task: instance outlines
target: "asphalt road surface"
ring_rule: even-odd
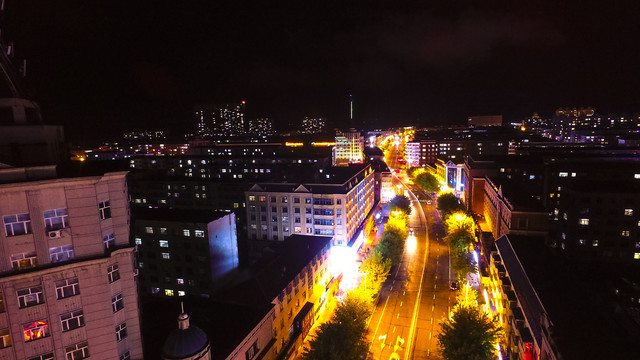
[[[379,302],[369,324],[369,359],[440,359],[436,335],[440,329],[439,321],[450,311],[450,306],[455,298],[454,292],[449,289],[450,279],[449,255],[447,246],[440,240],[443,233],[440,217],[435,209],[435,200],[431,206],[426,204],[427,194],[421,193],[415,194],[424,201],[420,201],[411,193],[414,209],[409,219],[409,226],[413,228],[416,239],[416,245],[408,244],[402,263],[393,269],[382,289]],[[400,178],[394,178],[394,184],[400,184],[404,175],[400,173]]]

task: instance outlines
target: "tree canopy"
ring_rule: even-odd
[[[389,206],[390,211],[400,210],[401,211],[407,215],[410,215],[412,211],[410,199],[406,196],[402,195],[397,195],[390,201]]]
[[[441,331],[437,336],[438,341],[441,349],[442,355],[445,360],[492,360],[495,356],[495,344],[499,339],[502,334],[502,330],[496,318],[492,318],[487,314],[472,306],[460,306],[450,319],[445,319],[442,324]]]
[[[451,192],[447,192],[439,195],[437,202],[437,209],[442,212],[443,217],[447,217],[450,214],[457,211],[464,211],[464,206],[458,198]]]
[[[440,185],[438,180],[432,173],[422,172],[415,177],[414,181],[416,185],[417,185],[427,192],[435,192],[439,190]]]
[[[374,252],[378,252],[381,257],[390,261],[392,265],[399,264],[402,258],[406,236],[406,232],[400,230],[389,226],[383,233],[377,246],[375,247]]]
[[[331,320],[326,323],[320,324],[316,336],[311,339],[309,343],[309,347],[304,350],[303,357],[304,360],[315,360],[336,359],[359,360],[365,357],[368,351],[368,345],[366,341],[366,326],[367,320],[372,313],[373,307],[369,301],[358,293],[349,293],[343,303],[339,304]]]

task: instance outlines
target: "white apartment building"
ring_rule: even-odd
[[[420,142],[413,141],[405,143],[405,156],[406,162],[408,167],[420,167]]]
[[[253,185],[246,193],[247,214],[248,224],[247,230],[249,239],[260,240],[283,240],[293,234],[334,236],[334,245],[346,245],[352,238],[374,205],[374,171],[368,164],[339,169],[350,174],[344,181],[333,183],[306,183],[302,184],[286,183],[261,183]],[[325,176],[331,178],[329,169]]]
[[[102,176],[32,180],[34,174],[48,174],[55,170],[52,166],[33,169],[0,169],[0,215],[3,221],[3,229],[0,233],[0,342],[0,358],[37,360],[52,359],[143,359],[136,282],[134,248],[129,246],[129,211],[126,172],[108,173]]]
[[[333,150],[332,162],[333,166],[347,166],[352,163],[363,163],[364,138],[360,132],[354,129],[351,129],[347,132],[337,132],[335,139],[335,146]]]

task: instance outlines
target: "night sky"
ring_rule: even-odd
[[[178,129],[191,125],[191,106],[196,103],[219,103],[247,100],[248,117],[272,116],[282,129],[308,115],[326,117],[335,125],[348,117],[348,94],[354,94],[356,118],[364,127],[463,123],[468,115],[503,114],[507,120],[519,120],[535,111],[549,115],[559,106],[592,106],[602,114],[640,111],[640,6],[638,1],[485,1],[212,1],[145,1],[76,1],[6,0],[2,32],[4,42],[15,42],[16,59],[28,59],[27,83],[41,105],[46,122],[65,124],[68,137],[79,142],[90,138],[117,134],[122,130],[148,127]]]

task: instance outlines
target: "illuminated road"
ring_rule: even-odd
[[[379,303],[369,325],[369,333],[370,351],[368,359],[440,359],[435,335],[439,330],[439,320],[448,313],[450,305],[454,299],[454,294],[449,289],[449,262],[448,249],[440,240],[442,232],[441,222],[434,205],[427,205],[419,202],[413,194],[409,193],[414,205],[414,210],[409,219],[409,224],[414,230],[417,241],[414,253],[406,252],[401,264],[393,270],[382,289]],[[426,194],[418,194],[421,199],[425,199]],[[400,179],[394,178],[397,184],[401,183]],[[430,231],[427,238],[427,227]]]

